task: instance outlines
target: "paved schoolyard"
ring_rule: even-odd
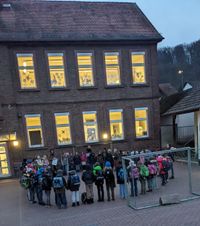
[[[79,207],[71,207],[70,191],[67,191],[68,203],[68,208],[65,210],[58,210],[55,205],[50,208],[39,206],[36,204],[33,205],[28,202],[25,195],[25,191],[20,187],[17,180],[5,180],[0,182],[0,226],[124,226],[128,225],[147,226],[153,225],[164,226],[200,226],[200,199],[169,206],[162,207],[158,207],[136,211],[128,207],[126,201],[119,199],[116,194],[116,201],[100,203],[95,202],[93,205],[82,205]],[[152,194],[148,194],[144,197],[140,196],[137,198],[143,201],[138,204],[146,203],[149,203],[153,200],[158,200],[159,196],[165,193],[173,193],[177,192],[188,197],[187,170],[185,164],[176,164],[176,179],[168,183],[166,187],[160,188]],[[197,182],[195,186],[196,191],[200,191],[199,182],[199,166],[193,166],[193,175],[197,178],[193,181]],[[96,187],[93,188],[96,194]]]

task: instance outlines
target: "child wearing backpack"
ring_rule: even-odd
[[[145,164],[140,162],[139,165],[139,178],[141,185],[141,193],[142,195],[146,193],[146,182],[148,175],[149,177],[149,172],[148,168]]]
[[[97,188],[98,194],[98,202],[104,201],[104,178],[103,171],[100,165],[101,164],[97,162],[97,164],[96,162],[93,170],[93,173],[95,177],[95,184]]]
[[[85,169],[87,169],[83,172],[82,176],[82,180],[84,181],[86,189],[87,198],[87,202],[88,204],[92,204],[94,201],[93,185],[93,183],[95,179],[90,165],[86,165]]]
[[[115,198],[114,190],[115,186],[115,179],[111,165],[111,164],[108,160],[105,164],[104,173],[104,175],[106,183],[107,196],[107,200],[110,201],[110,190],[111,192],[112,199],[114,202]]]
[[[131,160],[129,163],[129,166],[127,167],[129,174],[129,179],[131,186],[131,196],[137,196],[138,194],[138,185],[137,187],[139,175],[139,171],[135,163],[133,163],[135,162]]]
[[[152,192],[153,190],[153,180],[157,173],[157,170],[155,165],[150,161],[148,161],[147,165],[149,172],[149,176],[147,178],[148,188],[147,192]]]
[[[51,206],[50,198],[51,194],[52,182],[52,177],[51,170],[50,168],[46,168],[44,173],[43,184],[43,190],[45,191],[46,199],[47,200],[46,203],[47,206]]]
[[[56,175],[53,179],[52,184],[54,189],[55,195],[55,202],[58,208],[58,209],[65,208],[63,209],[67,208],[67,201],[65,192],[65,188],[67,188],[67,184],[64,177],[63,176],[63,172],[60,168],[60,170],[58,170]]]
[[[166,174],[166,168],[165,164],[166,166],[166,161],[164,157],[162,156],[158,156],[157,159],[158,164],[159,168],[159,174],[162,180],[162,186],[163,186],[167,183]]]
[[[120,161],[119,160],[118,165],[116,169],[117,183],[118,185],[119,183],[119,194],[121,199],[125,199],[127,196],[125,186],[124,175],[124,171],[122,166],[122,162]]]
[[[69,172],[69,178],[68,176],[67,186],[70,191],[71,191],[72,195],[72,207],[78,206],[81,204],[79,203],[80,197],[79,191],[80,185],[80,179],[78,175],[75,170],[73,170]]]

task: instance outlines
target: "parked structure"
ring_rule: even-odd
[[[0,5],[0,96],[0,157],[1,165],[0,176],[10,176],[16,163],[25,157],[31,157],[48,153],[50,148],[54,148],[58,155],[67,149],[81,151],[90,143],[95,151],[100,151],[107,142],[120,149],[124,150],[159,147],[160,143],[159,130],[160,126],[159,95],[157,79],[157,43],[163,39],[160,35],[136,5],[131,3],[69,2],[11,0]],[[11,140],[15,140],[14,144]]]

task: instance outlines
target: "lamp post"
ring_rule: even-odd
[[[183,70],[178,70],[178,73],[181,77],[181,90],[183,90]]]

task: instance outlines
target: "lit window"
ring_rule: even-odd
[[[83,112],[83,120],[84,126],[85,142],[88,143],[93,142],[97,142],[98,140],[98,131],[97,126],[96,111],[92,111],[94,112]]]
[[[145,53],[143,52],[134,52],[131,54],[132,62],[132,69],[133,83],[135,84],[146,83],[145,72]]]
[[[110,53],[105,53],[105,59],[106,73],[107,85],[120,85],[121,81],[120,80],[120,75],[119,58],[119,53],[117,52],[108,52]]]
[[[41,120],[40,114],[35,114],[33,115],[25,115],[26,121],[27,133],[28,137],[28,141],[29,147],[39,147],[44,146],[43,141],[42,131]]]
[[[49,70],[50,76],[51,87],[54,88],[66,87],[65,75],[64,64],[63,53],[48,53]]]
[[[78,53],[77,56],[78,64],[79,78],[80,86],[83,87],[89,87],[94,86],[93,72],[92,59],[92,53]]]
[[[71,136],[70,128],[69,113],[55,113],[55,119],[56,125],[57,139],[58,145],[65,145],[70,144],[72,143]]]
[[[135,121],[136,137],[139,138],[144,137],[148,137],[148,108],[136,108],[135,111]]]
[[[37,88],[35,76],[34,65],[33,58],[33,54],[17,54],[18,67],[20,80],[21,89],[32,89]]]
[[[123,126],[123,111],[122,109],[118,109],[116,110],[111,110],[109,111],[110,125],[111,139],[114,140],[119,140],[124,139]]]

